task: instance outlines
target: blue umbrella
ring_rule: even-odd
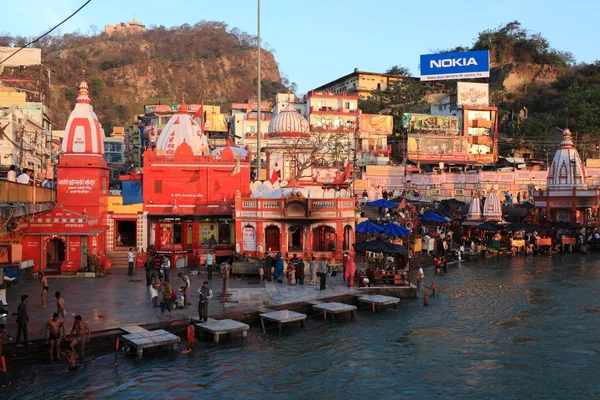
[[[366,205],[368,206],[379,207],[384,207],[394,209],[398,207],[398,204],[392,202],[384,199],[380,199],[372,202],[368,202]]]
[[[383,239],[378,238],[370,241],[355,243],[353,245],[356,252],[361,253],[368,251],[380,253],[388,253],[407,254],[407,249],[401,245],[395,244]]]
[[[373,223],[368,220],[367,220],[357,225],[356,226],[356,232],[359,233],[363,234],[368,233],[379,233],[383,231],[383,227],[380,226]]]
[[[447,223],[448,221],[443,217],[434,212],[429,212],[429,213],[419,217],[419,220],[424,221],[429,221],[441,223]]]
[[[388,224],[383,227],[383,231],[386,235],[391,236],[399,237],[409,235],[410,231],[396,223],[392,223]]]

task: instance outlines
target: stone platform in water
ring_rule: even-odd
[[[126,345],[135,348],[138,358],[142,358],[144,349],[159,347],[167,345],[171,345],[172,351],[177,351],[180,341],[179,337],[161,329],[162,330],[149,331],[138,326],[124,326],[119,328],[129,333],[122,336]]]
[[[302,327],[304,327],[304,320],[308,317],[304,314],[288,310],[282,310],[280,311],[274,311],[266,313],[260,314],[262,328],[264,333],[266,333],[265,327],[264,320],[275,321],[278,325],[280,335],[281,333],[282,325],[291,322],[300,321]]]
[[[358,301],[362,303],[367,303],[374,304],[378,311],[380,306],[389,305],[393,305],[397,309],[397,305],[400,301],[400,299],[395,297],[380,295],[369,295],[365,296],[358,297]]]
[[[249,329],[249,325],[233,320],[229,319],[217,320],[209,318],[207,322],[195,324],[197,328],[204,332],[207,332],[213,335],[214,343],[218,343],[221,335],[229,334],[237,332],[241,332],[242,339],[243,338],[247,337],[247,333]]]
[[[409,286],[398,286],[394,285],[388,286],[376,286],[358,288],[361,293],[360,298],[364,295],[381,295],[399,298],[417,298],[417,287],[412,284]]]
[[[325,319],[328,313],[332,315],[332,319],[335,319],[335,315],[341,313],[350,312],[351,318],[353,317],[354,311],[358,307],[342,303],[334,302],[328,303],[321,303],[313,305],[313,309],[323,311]]]

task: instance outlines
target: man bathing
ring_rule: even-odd
[[[45,328],[45,336],[46,342],[50,343],[50,361],[53,362],[54,360],[54,349],[56,349],[57,360],[61,360],[60,350],[60,346],[61,338],[64,337],[64,327],[63,322],[59,318],[59,314],[54,312],[52,319],[47,322]]]
[[[74,323],[70,334],[72,337],[75,332],[75,336],[70,344],[71,349],[75,350],[74,348],[78,342],[79,344],[80,342],[81,358],[83,361],[84,355],[84,351],[86,342],[89,341],[91,331],[87,322],[82,321],[82,317],[78,314],[74,319]]]

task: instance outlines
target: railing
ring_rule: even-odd
[[[36,187],[17,183],[4,180],[0,180],[0,203],[47,203],[55,201],[56,197],[56,191],[52,189]]]

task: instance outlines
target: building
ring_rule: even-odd
[[[124,34],[130,34],[146,32],[147,28],[141,23],[137,21],[135,15],[134,15],[131,21],[127,22],[121,22],[115,25],[105,25],[105,30],[104,30],[106,34],[111,35],[115,33]]]
[[[152,252],[169,256],[173,267],[197,265],[212,248],[218,257],[230,257],[235,248],[233,213],[236,195],[250,196],[250,170],[249,153],[243,149],[234,147],[231,141],[225,146],[209,151],[207,138],[183,102],[178,111],[171,117],[158,138],[155,148],[146,149],[143,155],[144,159],[143,174],[131,174],[121,179],[141,179],[143,183],[144,212],[148,222],[148,238],[143,247]]]
[[[79,94],[75,107],[68,120],[62,145],[62,155],[57,166],[57,205],[50,211],[35,215],[25,232],[23,240],[23,257],[34,261],[34,271],[44,270],[52,273],[73,274],[88,269],[88,257],[94,255],[100,256],[106,252],[106,235],[109,177],[109,169],[104,158],[104,136],[98,119],[90,103],[87,83],[83,80],[79,87]]]
[[[385,74],[370,72],[359,71],[356,67],[353,72],[316,88],[315,91],[320,92],[324,92],[328,91],[335,94],[346,93],[350,95],[355,95],[361,98],[366,98],[370,97],[372,91],[376,90],[387,91],[394,83],[403,81],[406,79],[415,79],[417,78],[404,77],[397,75]]]
[[[568,128],[563,131],[563,140],[560,147],[555,154],[547,176],[547,182],[545,190],[537,190],[533,192],[535,203],[534,216],[535,222],[559,222],[577,224],[584,226],[597,226],[600,219],[599,208],[600,190],[597,186],[589,189],[587,179],[588,173],[580,158],[577,150],[572,141],[572,135]]]
[[[242,193],[236,196],[235,209],[235,236],[237,251],[257,257],[262,257],[266,251],[274,254],[280,251],[285,259],[289,259],[295,254],[309,260],[311,256],[333,260],[341,260],[344,251],[350,251],[354,242],[354,229],[355,225],[354,200],[351,196],[346,181],[348,175],[338,180],[338,184],[325,186],[312,177],[312,166],[307,167],[311,172],[304,174],[298,170],[298,165],[306,166],[301,158],[297,163],[297,155],[292,154],[294,149],[281,146],[281,142],[287,139],[300,139],[306,148],[305,154],[311,151],[311,134],[308,122],[301,114],[288,105],[287,109],[282,111],[273,118],[269,124],[269,143],[265,150],[267,157],[267,167],[271,180],[263,182],[258,181],[253,183],[251,196],[246,196]]]
[[[142,165],[142,151],[143,147],[142,143],[142,139],[144,128],[144,124],[136,121],[128,124],[124,130],[124,147],[125,171],[130,171],[136,168],[140,168]]]
[[[125,142],[124,127],[114,127],[111,135],[104,138],[104,158],[107,162],[107,166],[111,169],[110,174],[110,178],[111,186],[116,185],[119,181],[119,177],[125,170]]]

